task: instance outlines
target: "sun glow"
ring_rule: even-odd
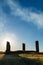
[[[10,33],[11,34],[8,33],[6,34],[3,36],[2,36],[1,40],[0,40],[2,44],[1,43],[1,48],[4,50],[2,51],[6,50],[6,45],[7,41],[9,41],[11,46],[11,50],[16,50],[17,45],[18,41],[16,36],[15,35]],[[2,47],[3,45],[3,49]]]

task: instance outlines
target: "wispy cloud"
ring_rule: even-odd
[[[6,18],[6,17],[2,11],[0,7],[0,30],[1,34],[4,28],[5,28]]]
[[[43,12],[40,12],[36,10],[37,12],[34,12],[32,11],[33,10],[28,8],[28,9],[23,8],[18,3],[12,1],[12,0],[8,0],[8,4],[10,7],[12,12],[11,12],[11,15],[18,16],[21,18],[21,20],[24,20],[24,21],[29,23],[29,22],[31,22],[39,27],[43,28]],[[38,12],[38,13],[37,12]]]

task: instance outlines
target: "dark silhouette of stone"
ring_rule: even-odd
[[[6,49],[6,53],[10,53],[10,42],[7,41]]]
[[[36,52],[39,53],[39,41],[35,41],[36,47]]]
[[[22,44],[23,51],[25,51],[25,43]]]

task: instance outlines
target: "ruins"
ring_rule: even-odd
[[[6,45],[6,54],[12,53],[12,52],[15,52],[10,50],[11,46],[10,46],[10,42],[8,40]],[[36,53],[39,53],[39,41],[35,41],[35,47],[36,47],[36,51],[35,51]],[[26,52],[26,49],[25,49],[25,43],[22,43],[22,50],[23,52]],[[28,51],[29,52],[29,51]],[[32,51],[31,52],[32,52]],[[34,51],[33,52],[34,52]]]

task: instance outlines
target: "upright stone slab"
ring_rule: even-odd
[[[10,53],[10,42],[7,41],[6,49],[6,53]]]
[[[39,53],[39,41],[37,41],[35,42],[36,46],[36,52]]]
[[[25,51],[25,43],[23,43],[22,46],[23,51]]]

